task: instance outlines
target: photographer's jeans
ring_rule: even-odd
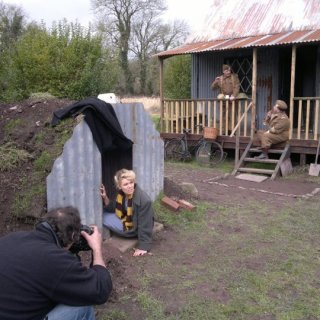
[[[86,306],[76,307],[64,305],[60,304],[61,305],[58,305],[48,313],[44,320],[95,320],[95,315],[94,310],[92,306]]]

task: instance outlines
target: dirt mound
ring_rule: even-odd
[[[50,170],[55,157],[62,150],[63,134],[66,140],[68,135],[72,131],[73,121],[66,122],[61,126],[53,129],[50,124],[54,111],[71,104],[74,102],[66,99],[29,99],[20,103],[8,104],[0,104],[0,139],[1,151],[0,178],[1,182],[0,189],[0,236],[11,231],[28,228],[33,226],[33,218],[41,215],[46,210],[45,181],[46,176]]]

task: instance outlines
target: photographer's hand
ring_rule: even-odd
[[[92,249],[93,257],[92,265],[100,265],[106,267],[103,257],[102,252],[102,237],[100,232],[99,231],[97,226],[93,225],[89,226],[93,229],[93,232],[90,236],[87,232],[83,231],[81,233],[82,236],[87,240],[88,244],[91,248]]]

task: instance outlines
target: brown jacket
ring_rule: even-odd
[[[261,145],[264,149],[264,147],[269,147],[273,144],[275,144],[286,141],[289,139],[289,135],[290,121],[286,113],[282,112],[281,113],[273,114],[265,121],[268,126],[269,124],[269,129],[268,131],[263,133],[261,137]]]
[[[232,73],[230,76],[226,77],[225,75],[221,75],[219,80],[214,80],[211,85],[212,90],[217,89],[215,88],[220,88],[221,93],[225,95],[232,95],[235,97],[237,97],[239,93],[240,88],[240,84],[239,79],[237,74]]]

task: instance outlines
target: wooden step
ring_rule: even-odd
[[[254,173],[258,173],[272,175],[274,172],[274,170],[266,169],[250,168],[244,167],[240,167],[238,170],[238,172]]]
[[[275,159],[258,159],[247,157],[243,159],[245,160],[243,161],[248,162],[263,163],[267,163],[274,164],[278,163],[279,160]]]
[[[282,154],[284,150],[282,149],[270,149],[269,148],[268,153],[277,154]],[[262,150],[258,148],[251,148],[250,147],[249,152],[260,153],[262,152]]]

